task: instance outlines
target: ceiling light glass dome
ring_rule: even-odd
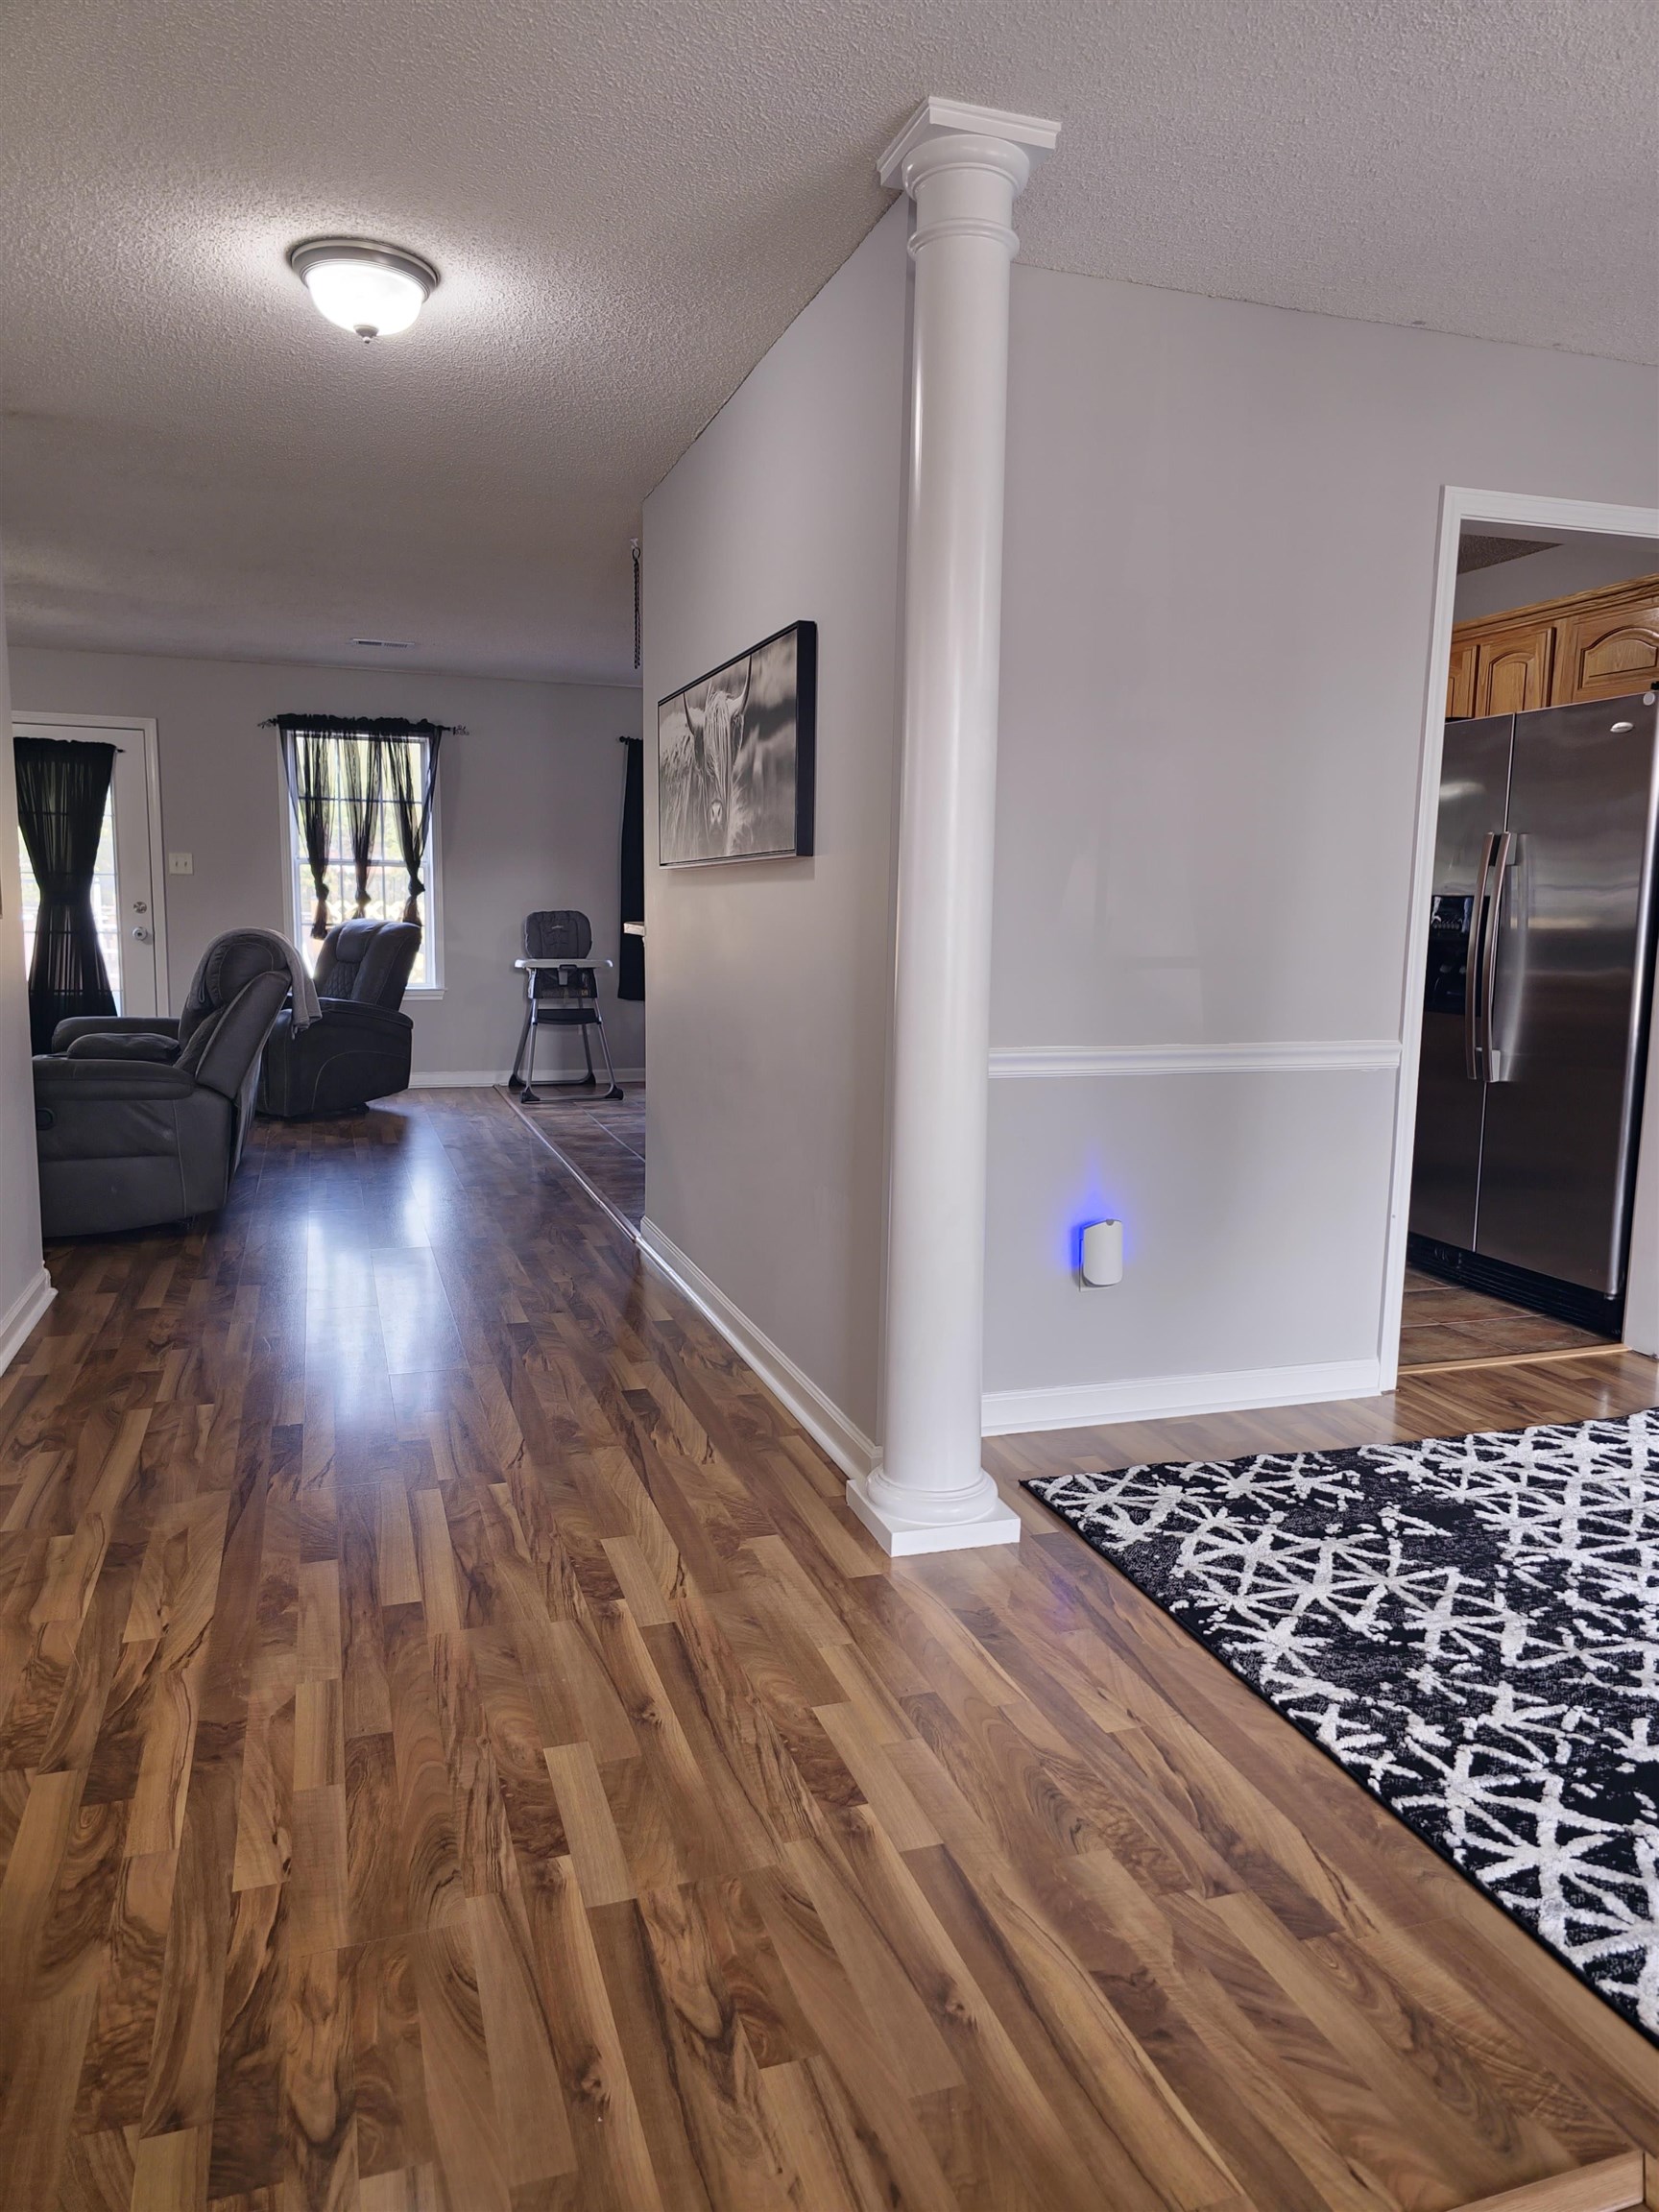
[[[319,311],[333,324],[367,341],[406,331],[440,280],[437,271],[425,259],[402,249],[366,240],[325,238],[306,241],[291,250],[288,262],[305,284]]]

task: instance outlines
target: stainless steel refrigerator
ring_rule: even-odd
[[[1622,1301],[1646,1052],[1653,930],[1659,702],[1648,694],[1446,725],[1422,1041],[1410,1218],[1413,1257],[1437,1269],[1616,1330]]]

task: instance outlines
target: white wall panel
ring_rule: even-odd
[[[646,1213],[680,1254],[862,1432],[876,1431],[891,928],[906,264],[902,207],[889,214],[774,347],[646,503],[646,717],[654,726],[657,699],[801,617],[819,624],[816,855],[810,859],[647,871],[648,954],[653,974]],[[655,742],[648,742],[648,864],[655,854]]]
[[[1050,1081],[993,1081],[990,1094],[994,1176],[988,1221],[987,1393],[1375,1358],[1394,1081],[1388,1070],[1137,1072]],[[1076,1231],[1093,1218],[1121,1218],[1125,1233],[1124,1282],[1107,1288],[1080,1288],[1076,1275]]]
[[[42,1264],[30,1034],[26,983],[27,961],[20,924],[21,908],[13,755],[9,740],[0,758],[0,1370],[8,1364],[52,1294]],[[11,724],[7,655],[4,642],[4,599],[0,592],[0,730],[10,739]]]
[[[1429,655],[1440,487],[1446,482],[1623,503],[1653,497],[1652,375],[1626,365],[1015,268],[993,1046],[1074,1061],[1101,1048],[1148,1056],[1398,1043],[1404,1035],[1407,910]],[[1257,1369],[1287,1376],[1378,1358],[1394,1077],[1385,1069],[1229,1075],[1193,1071],[994,1083],[987,1369],[992,1393]],[[1069,1213],[1096,1203],[1129,1221],[1130,1263],[1119,1290],[1074,1289],[1061,1234]]]

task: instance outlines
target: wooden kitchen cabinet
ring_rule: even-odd
[[[1447,714],[1449,719],[1529,711],[1537,708],[1639,693],[1659,684],[1659,575],[1649,575],[1552,601],[1521,608],[1455,625],[1448,675]]]
[[[1473,639],[1458,640],[1454,637],[1449,667],[1446,713],[1447,719],[1470,718],[1474,713],[1477,647]]]
[[[1652,688],[1659,678],[1659,593],[1639,604],[1627,603],[1577,613],[1560,623],[1556,651],[1562,700],[1586,700],[1623,696]]]
[[[1476,640],[1473,713],[1478,716],[1526,712],[1551,704],[1551,681],[1555,640],[1555,624],[1528,621],[1490,630]]]

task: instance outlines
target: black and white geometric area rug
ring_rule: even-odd
[[[1034,1479],[1024,1485],[1638,2026],[1659,2041],[1659,1410],[1633,1417],[1327,1453],[1286,1454]]]

